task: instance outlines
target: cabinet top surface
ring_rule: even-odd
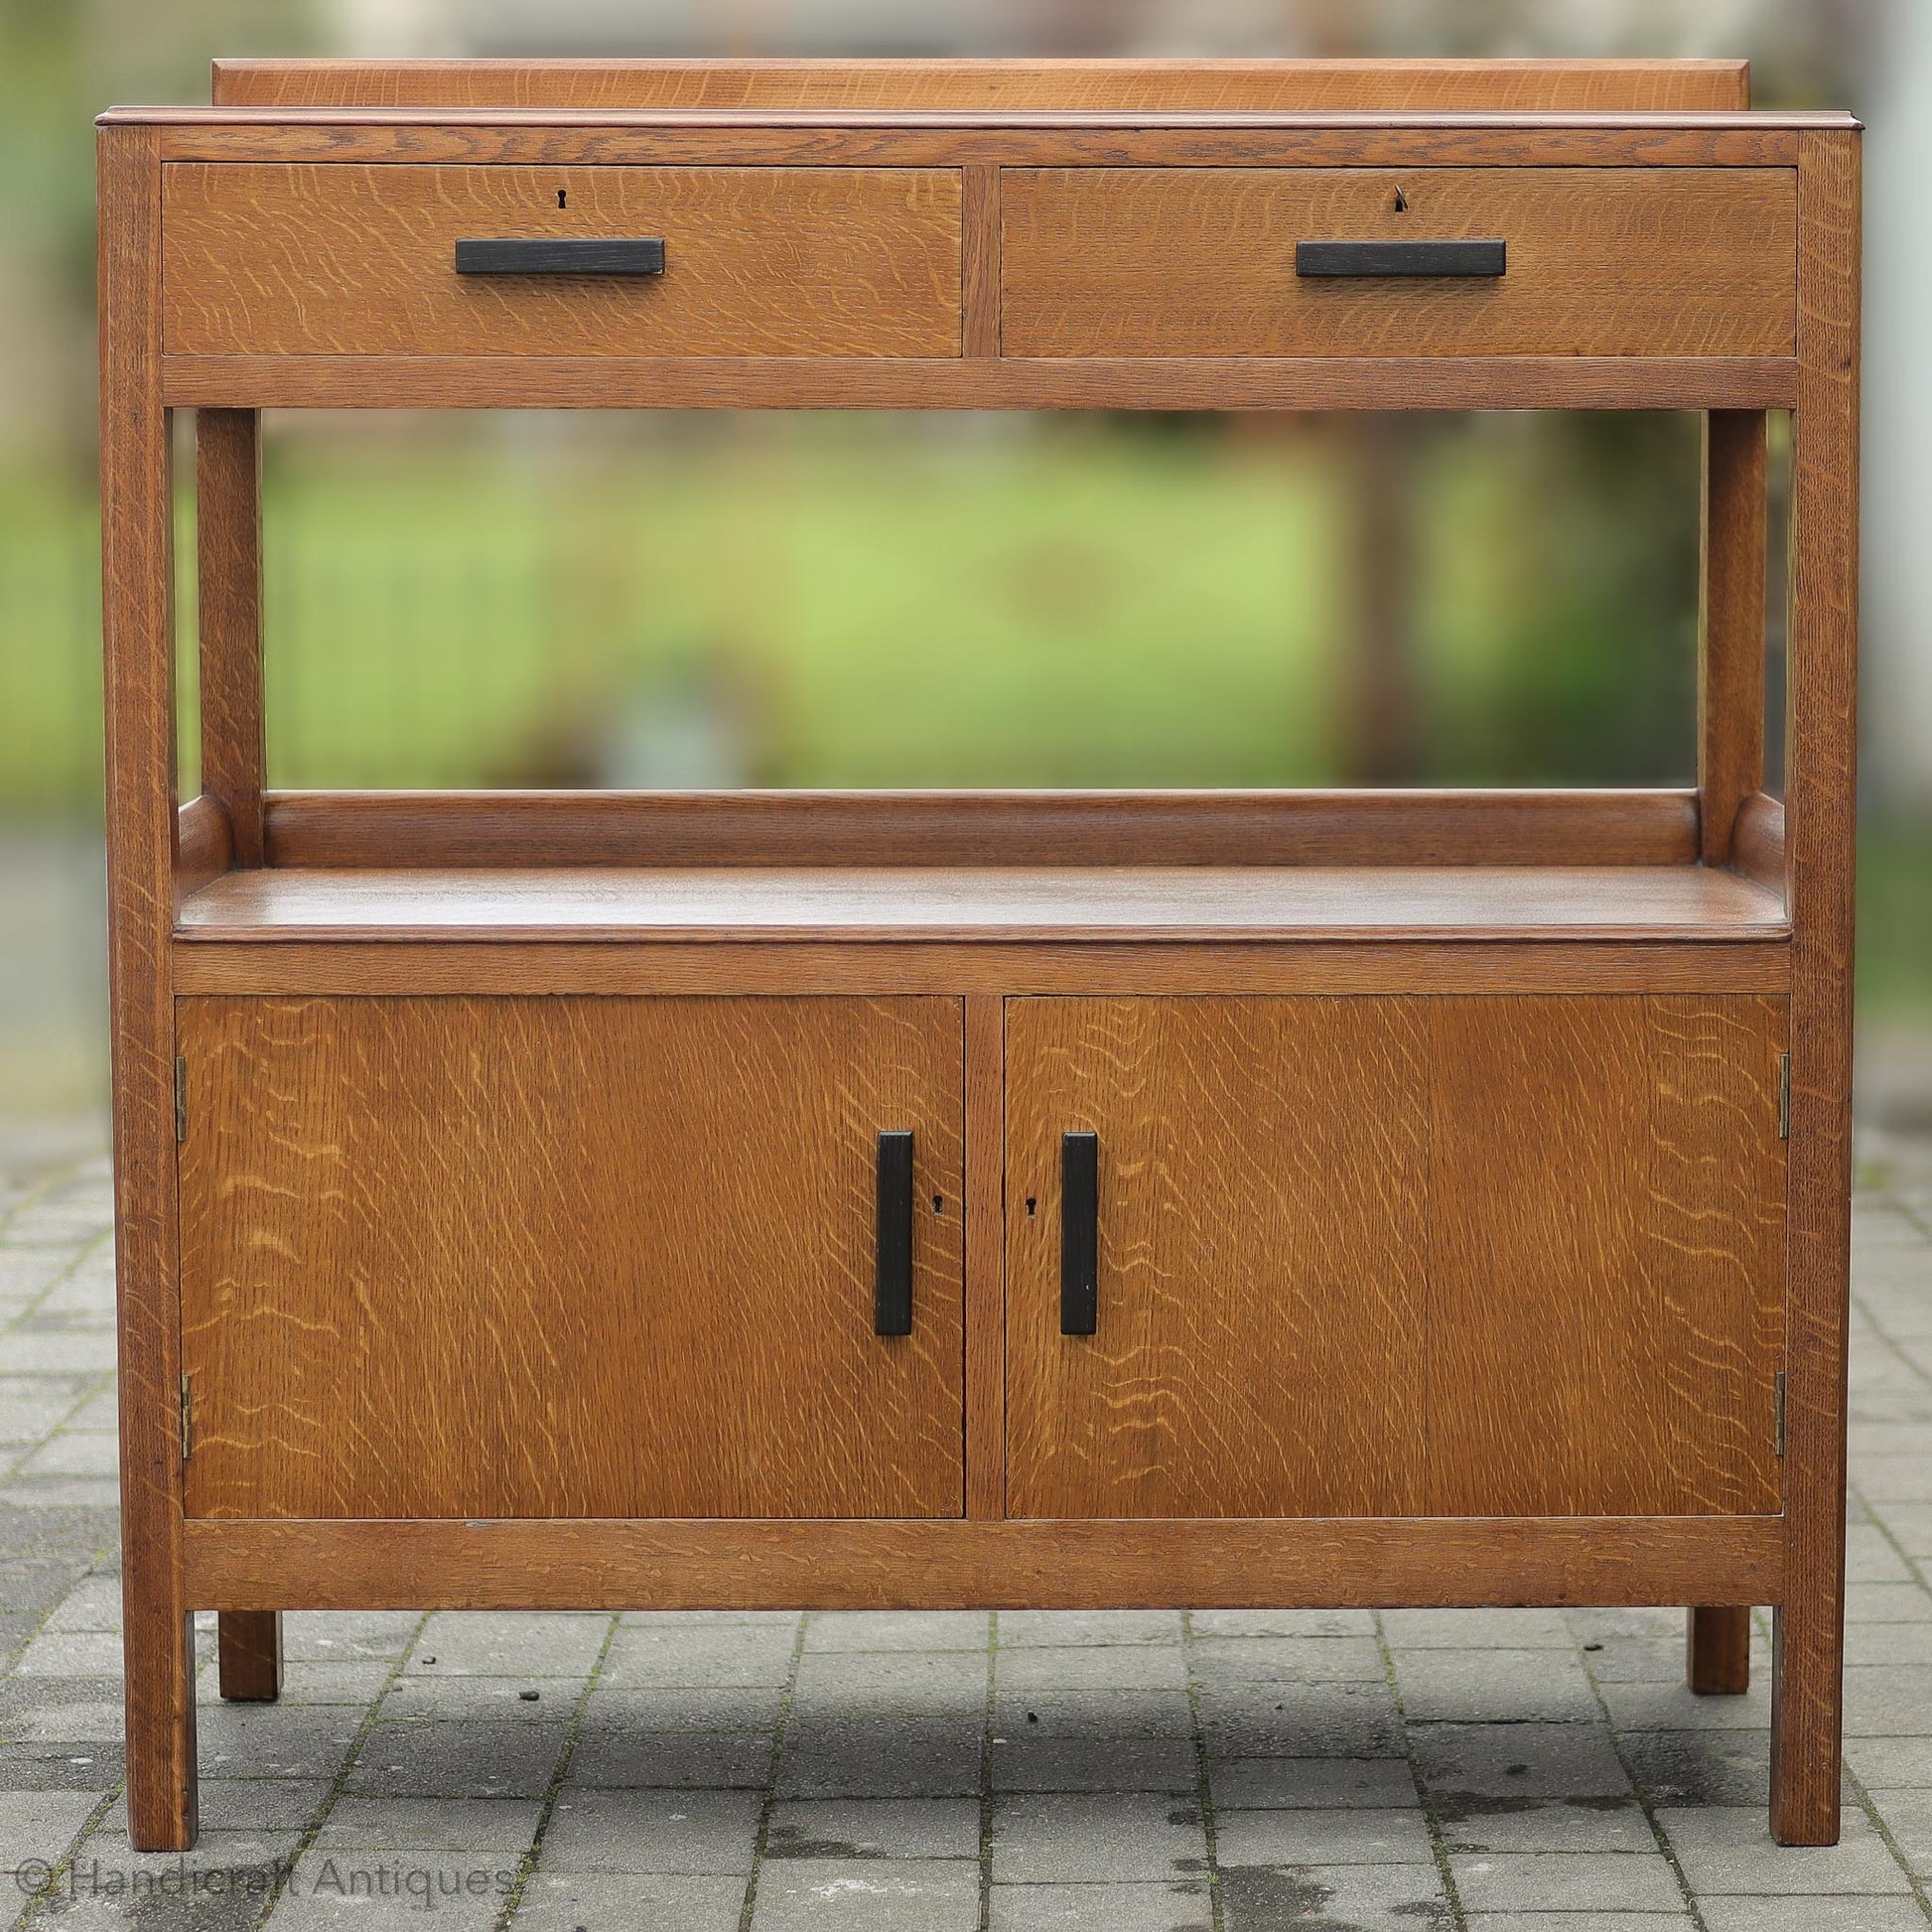
[[[466,61],[241,60],[214,63],[211,107],[116,107],[101,122],[460,121],[519,118],[554,123],[675,124],[1050,126],[1620,125],[1841,127],[1855,124],[1843,113],[1750,113],[1748,65],[1738,61]]]

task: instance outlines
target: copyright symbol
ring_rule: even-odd
[[[53,1866],[45,1861],[29,1860],[20,1863],[15,1872],[15,1882],[20,1892],[30,1896],[40,1893],[51,1886],[54,1875]]]

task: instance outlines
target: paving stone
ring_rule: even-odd
[[[499,1915],[515,1881],[516,1863],[500,1855],[467,1853],[394,1855],[383,1851],[316,1850],[302,1856],[270,1920],[277,1932],[330,1932],[352,1927],[358,1932],[419,1932],[428,1923],[442,1932],[488,1932]]]
[[[1640,1854],[1539,1854],[1454,1857],[1449,1862],[1461,1902],[1467,1911],[1577,1911],[1595,1910],[1682,1912],[1684,1899],[1676,1878],[1661,1853]]]
[[[199,1794],[199,1820],[204,1831],[225,1831],[262,1834],[303,1833],[319,1813],[330,1793],[330,1785],[319,1780],[257,1778],[208,1780]]]
[[[1915,1898],[1863,1896],[1773,1898],[1733,1895],[1700,1899],[1700,1909],[1707,1932],[1923,1932],[1928,1918]]]
[[[582,1721],[584,1728],[662,1732],[688,1731],[708,1734],[733,1731],[769,1733],[775,1728],[783,1703],[783,1691],[777,1687],[745,1690],[678,1686],[642,1689],[613,1685],[602,1677],[583,1706]]]
[[[384,1722],[451,1722],[475,1719],[504,1723],[564,1723],[574,1716],[587,1680],[574,1677],[406,1677],[398,1678],[383,1698],[378,1717]],[[383,1665],[345,1666],[363,1671],[383,1671]]]
[[[1653,1853],[1658,1847],[1649,1819],[1635,1802],[1612,1798],[1582,1802],[1571,1800],[1501,1802],[1492,1809],[1468,1811],[1459,1806],[1441,1822],[1445,1848],[1452,1854],[1592,1853]]]
[[[807,1618],[804,1640],[805,1652],[935,1651],[986,1651],[990,1641],[991,1617],[984,1611],[924,1612],[856,1611],[815,1613]]]
[[[1916,1733],[1932,1735],[1932,1666],[1849,1666],[1844,1673],[1844,1727],[1847,1737]]]
[[[497,1799],[477,1800],[368,1798],[345,1794],[337,1800],[314,1840],[317,1849],[387,1849],[398,1853],[420,1851],[467,1851],[511,1853],[519,1859],[532,1843],[541,1814],[541,1804],[533,1800]],[[236,1789],[249,1788],[239,1780]]]
[[[600,1673],[600,1683],[624,1688],[652,1685],[715,1688],[783,1687],[790,1680],[797,1619],[776,1624],[745,1624],[621,1626],[613,1639]]]
[[[23,1862],[37,1860],[57,1864],[70,1847],[99,1800],[93,1792],[58,1791],[0,1791],[0,1873],[13,1874]]]
[[[759,1870],[752,1932],[818,1932],[821,1927],[838,1932],[975,1932],[979,1924],[980,1889],[977,1865],[955,1862],[801,1860],[768,1862]]]
[[[1435,1864],[1387,1866],[1223,1867],[1221,1888],[1227,1932],[1276,1932],[1304,1924],[1311,1928],[1349,1928],[1351,1932],[1449,1932],[1454,1921]]]
[[[1145,1643],[1095,1647],[1045,1646],[999,1652],[996,1676],[1001,1689],[1019,1695],[1049,1690],[1125,1689],[1130,1690],[1186,1690],[1186,1657],[1180,1647]]]
[[[1343,1758],[1252,1758],[1214,1760],[1209,1768],[1211,1794],[1216,1807],[1233,1809],[1357,1807],[1411,1807],[1421,1804],[1411,1767],[1404,1757],[1355,1760]]]
[[[1559,1609],[1499,1608],[1436,1608],[1387,1610],[1381,1613],[1382,1632],[1392,1649],[1439,1648],[1496,1650],[1550,1649],[1572,1651],[1576,1642]]]
[[[709,1733],[692,1730],[671,1733],[580,1729],[565,1772],[565,1784],[614,1789],[659,1787],[674,1788],[762,1789],[770,1777],[773,1749],[771,1735],[749,1732]]]
[[[1024,1734],[996,1736],[992,1751],[992,1780],[995,1791],[1087,1792],[1132,1791],[1193,1796],[1198,1790],[1199,1764],[1192,1737],[1090,1738],[1040,1735],[1036,1726]]]
[[[96,1742],[74,1739],[0,1743],[0,1790],[24,1793],[58,1791],[102,1793],[119,1785],[124,1772],[124,1758],[118,1741]]]
[[[1191,1737],[1194,1726],[1193,1709],[1184,1691],[1056,1691],[1021,1692],[996,1685],[993,1725],[997,1736],[1034,1735],[1067,1737]]]
[[[1847,1540],[1847,1581],[1853,1583],[1918,1582],[1900,1551],[1877,1522],[1848,1525]],[[1916,1452],[1932,1454],[1931,1447]]]
[[[1846,1636],[1846,1663],[1852,1667],[1911,1665],[1932,1668],[1932,1622],[1919,1623],[1864,1623],[1848,1625]]]
[[[1843,1817],[1841,1843],[1836,1847],[1797,1848],[1777,1846],[1770,1838],[1764,1814],[1755,1806],[1660,1810],[1658,1818],[1695,1894],[1743,1893],[1778,1895],[1898,1892],[1908,1889],[1907,1876],[1862,1811],[1848,1810]]]
[[[1921,1879],[1932,1878],[1932,1790],[1882,1790],[1868,1793],[1880,1818],[1892,1837],[1909,1869]]]
[[[746,1883],[737,1877],[655,1874],[558,1873],[540,1869],[528,1880],[512,1924],[517,1932],[581,1932],[584,1927],[610,1932],[622,1928],[675,1928],[675,1932],[738,1932]]]
[[[1932,1737],[1912,1736],[1870,1736],[1847,1739],[1846,1754],[1849,1764],[1868,1789],[1879,1790],[1890,1788],[1932,1788]]]
[[[550,1612],[503,1613],[461,1611],[435,1613],[426,1622],[404,1667],[405,1675],[465,1676],[587,1676],[597,1661],[611,1627],[611,1616]]]
[[[541,1863],[550,1872],[598,1871],[690,1874],[750,1874],[755,1851],[759,1803],[755,1794],[736,1792],[610,1792],[575,1790],[560,1793],[547,1826]]]
[[[1692,1692],[1681,1678],[1665,1683],[1604,1683],[1600,1690],[1612,1724],[1619,1733],[1647,1730],[1763,1729],[1770,1724],[1770,1671],[1756,1673],[1749,1690],[1743,1695],[1702,1695]]]
[[[345,1789],[355,1793],[407,1798],[541,1797],[553,1778],[568,1726],[561,1724],[494,1723],[476,1720],[458,1724],[379,1724],[371,1729],[348,1774]]]
[[[1769,1731],[1656,1731],[1627,1733],[1619,1740],[1634,1777],[1654,1803],[1666,1805],[1762,1805],[1768,1803]]]
[[[1449,1817],[1492,1808],[1476,1803],[1482,1798],[1527,1799],[1629,1797],[1630,1785],[1605,1726],[1593,1725],[1417,1725],[1411,1733],[1431,1803]]]
[[[1566,1650],[1393,1650],[1398,1693],[1405,1716],[1411,1721],[1589,1722],[1600,1716],[1594,1695],[1574,1649]]]
[[[1210,1932],[1211,1908],[1209,1889],[1198,1881],[1175,1881],[1167,1883],[996,1884],[990,1888],[989,1932]]]
[[[1671,1914],[1644,1912],[1517,1912],[1469,1914],[1463,1922],[1468,1932],[1671,1932],[1671,1928],[1694,1925],[1687,1909]]]
[[[1144,1609],[1097,1611],[1046,1611],[1012,1609],[999,1612],[998,1639],[1001,1650],[1040,1647],[1179,1643],[1182,1633],[1181,1613],[1177,1610]]]
[[[1188,1649],[1189,1669],[1201,1683],[1215,1685],[1385,1681],[1386,1673],[1380,1645],[1370,1638],[1260,1638],[1197,1639]]]
[[[92,1575],[81,1578],[48,1616],[46,1627],[50,1632],[118,1632],[121,1627],[121,1581],[118,1575]]]
[[[56,1701],[35,1705],[22,1714],[19,1732],[24,1739],[43,1741],[120,1741],[124,1726],[124,1704],[119,1698],[113,1700],[79,1699],[71,1702]]]
[[[1863,1584],[1848,1586],[1846,1592],[1847,1623],[1918,1621],[1932,1621],[1932,1593],[1915,1584]]]
[[[102,1373],[113,1368],[115,1360],[115,1337],[109,1332],[63,1332],[39,1333],[24,1331],[17,1324],[6,1336],[6,1366],[12,1374],[85,1375]]]
[[[1425,1815],[1418,1809],[1337,1808],[1216,1812],[1216,1858],[1223,1866],[1428,1863],[1434,1855]]]
[[[319,1662],[375,1661],[396,1662],[409,1650],[424,1619],[414,1611],[369,1611],[361,1612],[285,1612],[282,1619],[284,1659]]]
[[[1197,1807],[1163,1794],[1020,1794],[1001,1797],[995,1806],[991,1868],[994,1882],[1053,1882],[1163,1880],[1201,1874],[1206,1870],[1206,1836]]]
[[[1188,1619],[1194,1637],[1373,1637],[1377,1634],[1375,1613],[1365,1610],[1333,1609],[1222,1610],[1192,1610]]]
[[[950,1652],[805,1653],[799,1659],[792,1695],[794,1711],[855,1712],[890,1710],[934,1717],[958,1714],[985,1717],[990,1664],[986,1652]]]
[[[122,1638],[117,1634],[78,1632],[52,1632],[39,1636],[30,1642],[13,1668],[23,1677],[103,1678],[119,1676],[123,1665]]]
[[[1334,1756],[1365,1757],[1401,1754],[1400,1725],[1387,1683],[1330,1685],[1255,1687],[1201,1686],[1199,1699],[1205,1739],[1212,1754],[1227,1756]]]
[[[383,1662],[315,1663],[285,1660],[281,1703],[288,1706],[340,1706],[366,1707],[376,1702],[388,1685],[394,1666]]]
[[[978,1860],[981,1848],[981,1808],[977,1798],[917,1799],[845,1799],[782,1802],[772,1807],[766,1834],[766,1859],[850,1861],[856,1859],[926,1860],[945,1859]]]
[[[1582,1659],[1587,1672],[1599,1685],[1626,1684],[1675,1684],[1683,1681],[1686,1666],[1685,1643],[1681,1634],[1670,1640],[1620,1637],[1599,1641],[1599,1647],[1587,1651]],[[1753,1675],[1757,1669],[1753,1658]]]
[[[1932,1503],[1932,1460],[1920,1451],[1906,1454],[1866,1455],[1861,1457],[1855,1473],[1859,1489],[1868,1502],[1882,1504],[1889,1501]]]
[[[73,1406],[73,1396],[60,1387],[36,1381],[13,1381],[10,1377],[0,1390],[0,1446],[25,1446],[43,1442],[64,1420]]]
[[[921,1716],[906,1718],[884,1713],[869,1717],[800,1722],[787,1731],[776,1782],[776,1794],[783,1798],[951,1796],[980,1791],[985,1748],[984,1725]]]

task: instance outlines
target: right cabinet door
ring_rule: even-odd
[[[1008,1512],[1015,1517],[1705,1514],[1779,1510],[1777,1376],[1783,1362],[1785,1168],[1779,1088],[1787,1010],[1781,997],[1659,996],[1019,999],[1007,1004]],[[1087,1150],[1066,1136],[1093,1136],[1093,1332],[1063,1333],[1063,1275],[1080,1270]]]

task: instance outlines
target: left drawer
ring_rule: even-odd
[[[164,350],[173,355],[375,355],[953,356],[960,352],[961,198],[958,172],[940,169],[275,165],[172,163],[164,172]],[[643,276],[564,273],[458,274],[455,247],[464,239],[631,240],[662,240],[662,272]]]

